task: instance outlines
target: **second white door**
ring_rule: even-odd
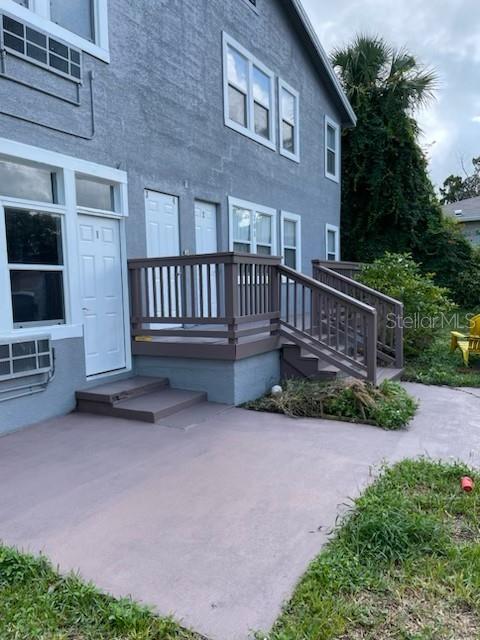
[[[215,204],[201,201],[195,201],[195,222],[196,250],[196,254],[213,253],[217,252],[217,212]]]
[[[179,235],[179,214],[178,197],[149,190],[145,190],[146,231],[146,243],[147,257],[171,257],[178,256],[180,252]],[[160,270],[156,269],[156,282],[149,281],[150,294],[149,298],[152,306],[154,298],[152,289],[155,287],[157,301],[162,301],[163,316],[176,316],[181,314],[180,307],[180,301],[174,294],[176,285],[175,280],[178,276],[178,272],[174,269],[162,268],[162,278],[160,278]],[[170,324],[163,324],[160,328],[167,328],[177,326]],[[149,311],[150,315],[155,315],[153,307]],[[158,326],[152,326],[149,328],[158,328]],[[177,309],[177,299],[179,304]]]

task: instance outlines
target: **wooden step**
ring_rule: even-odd
[[[93,387],[88,389],[77,391],[76,396],[77,401],[88,401],[102,403],[111,405],[119,401],[140,396],[159,390],[168,386],[169,382],[167,378],[158,378],[143,376],[133,376],[133,377]]]
[[[165,388],[153,392],[119,401],[110,404],[88,400],[78,400],[78,411],[106,415],[152,423],[206,400],[207,394],[202,392]]]
[[[377,367],[377,385],[381,384],[385,380],[390,380],[394,381],[400,379],[402,375],[404,370],[403,368],[383,367]]]

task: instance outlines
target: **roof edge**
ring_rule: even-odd
[[[290,0],[302,23],[325,69],[334,89],[339,97],[352,126],[355,126],[357,122],[357,117],[345,93],[335,72],[325,51],[307,14],[300,0]]]

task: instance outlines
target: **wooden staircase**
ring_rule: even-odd
[[[152,423],[155,423],[164,418],[178,413],[190,407],[204,403],[207,399],[207,394],[203,392],[174,389],[170,388],[168,379],[137,376],[76,392],[77,406],[78,411]]]
[[[280,333],[282,341],[282,377],[291,377],[328,380],[340,376],[350,376],[377,384],[386,379],[395,379],[401,376],[403,369],[403,339],[401,327],[402,304],[322,265],[314,264],[314,279],[283,266],[278,267],[281,275],[280,312]]]

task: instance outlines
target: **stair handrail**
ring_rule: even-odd
[[[404,306],[402,302],[396,299],[336,271],[326,266],[317,260],[313,260],[312,263],[314,279],[317,272],[322,272],[332,278],[344,283],[348,286],[364,293],[370,296],[374,299],[380,300],[392,306],[395,314],[394,343],[393,348],[395,353],[394,358],[396,368],[402,368],[404,363],[403,348],[403,314]],[[379,340],[379,346],[381,350],[382,345],[381,340]],[[381,320],[379,313],[377,319]],[[379,332],[383,329],[379,326]]]
[[[376,312],[375,308],[340,291],[303,273],[301,273],[287,266],[282,264],[278,268],[281,275],[287,275],[297,280],[302,281],[311,286],[329,293],[335,297],[356,306],[364,311],[375,314]]]
[[[364,359],[364,364],[357,362],[351,364],[364,369],[366,379],[376,383],[377,353],[376,337],[377,333],[377,312],[375,308],[311,277],[284,265],[278,265],[278,271],[280,275],[279,282],[286,280],[288,288],[288,278],[313,291],[327,294],[337,302],[344,304],[346,309],[352,308],[362,313],[367,320],[363,337]],[[296,332],[297,344],[306,350],[317,355],[321,355],[315,347],[315,342],[331,351],[330,361],[348,373],[355,375],[355,366],[348,367],[342,360],[352,360],[347,353],[335,352],[335,348],[331,344],[313,336],[307,335],[296,326],[288,321],[283,320],[282,305],[287,305],[287,318],[289,313],[288,306],[280,296],[280,324],[295,332]],[[342,329],[346,341],[350,332],[357,333],[358,328],[355,324],[354,329]],[[280,330],[285,336],[292,337],[289,332]],[[302,341],[302,335],[309,339]],[[329,317],[326,322],[330,325],[331,321]],[[358,336],[354,335],[355,344]],[[338,359],[335,362],[335,353]]]

